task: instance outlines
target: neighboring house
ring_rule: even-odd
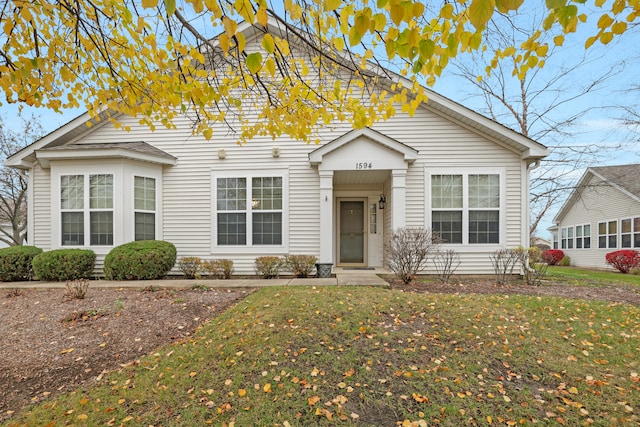
[[[285,138],[257,137],[245,146],[238,146],[235,139],[222,124],[210,142],[192,133],[189,119],[177,120],[177,129],[151,131],[132,117],[120,116],[116,119],[131,131],[117,130],[109,120],[96,121],[84,114],[7,159],[7,165],[29,170],[29,234],[31,243],[46,250],[61,248],[90,248],[98,254],[98,269],[110,248],[132,240],[161,239],[175,243],[179,257],[196,256],[206,259],[232,258],[237,274],[252,274],[256,257],[266,255],[307,254],[318,256],[320,263],[344,267],[383,267],[383,242],[395,229],[406,226],[435,228],[446,242],[444,246],[461,253],[460,273],[493,273],[490,255],[499,249],[529,245],[529,168],[549,153],[545,147],[438,94],[428,91],[429,101],[421,105],[413,117],[401,113],[373,128],[354,130],[347,124],[335,123],[317,131],[322,142],[316,146]],[[249,27],[245,29],[248,47],[256,32]],[[397,76],[397,81],[409,87],[409,82]]]
[[[562,249],[572,259],[572,264],[577,266],[606,267],[605,254],[620,249],[633,249],[640,250],[640,164],[615,166],[593,167],[586,170],[573,191],[554,219],[555,224],[551,229],[553,237],[554,248]]]

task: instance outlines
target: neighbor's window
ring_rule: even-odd
[[[283,189],[283,178],[279,176],[267,176],[265,177],[221,177],[216,179],[217,245],[282,245]]]
[[[443,174],[431,176],[431,185],[432,229],[438,233],[445,243],[494,244],[499,243],[500,229],[500,174]]]
[[[574,245],[574,228],[572,227],[563,227],[561,230],[561,249],[573,249]]]
[[[575,228],[575,233],[576,235],[575,239],[576,243],[575,244],[577,249],[589,249],[590,247],[591,234],[590,229],[590,224],[586,224],[582,225],[577,225]]]
[[[156,218],[156,180],[153,178],[135,176],[134,181],[134,200],[135,240],[155,240]]]
[[[113,174],[96,174],[94,175],[62,175],[60,185],[61,193],[60,197],[61,217],[61,245],[66,246],[85,246],[85,236],[89,235],[89,245],[95,246],[113,245]],[[85,191],[87,187],[89,191]]]
[[[617,220],[611,220],[613,221],[601,222],[598,223],[598,248],[617,248]]]

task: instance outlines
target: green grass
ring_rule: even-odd
[[[625,274],[615,271],[598,270],[573,267],[549,266],[547,273],[547,278],[555,280],[565,281],[572,284],[594,285],[607,284],[630,284],[640,286],[640,275]]]
[[[640,421],[640,308],[631,305],[543,297],[415,294],[376,288],[322,287],[263,288],[200,329],[191,339],[159,350],[132,366],[107,376],[98,386],[57,397],[15,416],[11,425],[182,425],[289,426],[358,425],[383,426],[406,425],[637,425]]]

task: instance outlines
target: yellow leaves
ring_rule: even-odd
[[[493,14],[495,6],[495,0],[472,0],[471,4],[468,10],[470,22],[478,29],[483,29],[488,21],[490,20]]]
[[[564,42],[565,39],[563,35],[559,35],[554,37],[554,42],[555,46],[561,46],[565,43]]]
[[[261,69],[262,65],[262,54],[259,52],[255,52],[248,54],[245,61],[248,69],[252,73],[256,74]]]
[[[273,54],[275,50],[275,43],[272,35],[268,33],[264,35],[262,42],[262,46],[269,54]]]
[[[142,6],[145,8],[153,8],[157,7],[158,3],[158,0],[142,0]]]
[[[256,18],[257,22],[266,27],[268,22],[268,16],[266,8],[262,6],[261,5],[256,14]]]
[[[268,393],[269,393],[273,390],[271,390],[271,385],[270,383],[266,383],[263,387],[263,392]]]
[[[310,397],[307,399],[309,406],[313,406],[317,403],[319,402],[320,398],[319,396],[312,396],[314,397]]]
[[[342,0],[324,0],[323,5],[323,7],[324,11],[328,12],[333,11],[337,9],[341,6],[342,2]]]
[[[238,392],[238,396],[242,398],[243,397],[245,397],[247,393],[246,390],[247,389],[239,389]]]

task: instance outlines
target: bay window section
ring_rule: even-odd
[[[442,239],[444,243],[467,244],[499,244],[500,240],[501,196],[501,180],[499,174],[433,174],[431,178],[431,227]]]
[[[69,175],[61,177],[61,244],[64,246],[80,246],[84,245],[84,175]]]
[[[250,176],[246,177],[216,177],[216,237],[217,245],[224,246],[279,246],[283,244],[283,176]]]
[[[93,175],[62,175],[60,183],[61,234],[61,246],[84,246],[87,240],[85,235],[89,236],[88,243],[92,246],[106,246],[113,245],[113,174],[97,174]],[[84,190],[88,187],[89,191]]]
[[[134,216],[135,226],[134,237],[136,241],[143,240],[155,240],[156,220],[156,182],[155,178],[136,176],[134,178]]]

